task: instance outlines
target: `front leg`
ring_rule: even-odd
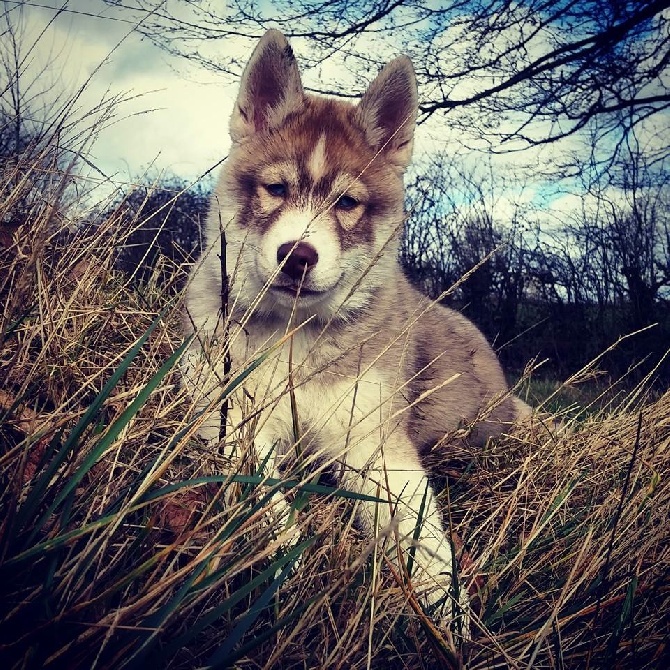
[[[389,502],[365,504],[361,514],[362,520],[369,532],[373,533],[376,514],[380,529],[388,528],[391,523],[396,522],[402,549],[415,547],[414,568],[411,577],[413,585],[429,606],[441,604],[441,618],[450,622],[458,619],[463,631],[467,631],[468,617],[468,594],[460,584],[451,544],[443,529],[434,493],[414,447],[399,435],[391,434],[381,447],[374,440],[366,439],[351,448],[346,457],[345,483],[364,493],[384,499]],[[407,565],[408,554],[406,550],[403,562]]]
[[[234,469],[239,473],[243,462],[248,463],[252,473],[260,475],[264,479],[281,480],[283,476],[279,466],[285,454],[285,447],[288,442],[288,425],[270,411],[253,414],[253,401],[241,391],[233,399],[228,409],[225,447],[234,457]],[[291,504],[287,499],[285,489],[278,488],[272,495],[264,511],[274,538],[280,540],[285,551],[300,542],[300,531],[293,517]]]
[[[281,475],[277,466],[282,445],[286,440],[280,422],[273,420],[272,412],[265,412],[254,416],[253,400],[239,387],[228,399],[221,396],[223,385],[220,374],[215,373],[216,366],[205,364],[201,349],[194,352],[189,352],[182,363],[182,378],[185,386],[194,401],[196,411],[200,414],[198,432],[211,449],[217,449],[231,460],[228,475],[243,474],[248,467],[247,472],[262,473],[264,478],[279,479]],[[291,508],[282,491],[278,490],[272,496],[266,512],[268,522],[276,536],[287,536],[282,538],[289,546],[299,541],[295,527],[289,524]],[[232,487],[226,497],[229,505],[235,505],[237,501],[237,487]],[[226,421],[225,431],[220,430],[222,417],[221,406],[224,402],[229,404],[225,413]]]

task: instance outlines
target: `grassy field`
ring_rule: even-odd
[[[140,288],[113,268],[113,258],[129,229],[119,230],[113,218],[68,237],[57,233],[77,209],[62,204],[69,177],[59,175],[48,191],[36,194],[24,172],[5,165],[6,188],[0,211],[0,298],[2,302],[0,377],[0,658],[6,668],[454,668],[612,668],[667,668],[670,636],[670,394],[649,397],[646,382],[624,392],[618,390],[584,414],[580,396],[552,405],[557,396],[537,386],[519,391],[531,399],[548,396],[547,408],[566,410],[563,428],[543,415],[483,450],[462,452],[444,465],[443,512],[464,547],[460,570],[473,598],[471,639],[463,641],[424,612],[398,562],[387,559],[396,550],[393,534],[375,545],[360,535],[355,522],[356,499],[297,470],[278,482],[264,481],[262,466],[207,447],[197,436],[198,414],[180,388],[177,363],[183,342],[177,325],[181,294],[154,280]],[[273,487],[294,490],[293,507],[301,538],[290,549],[268,519]],[[563,396],[579,385],[577,377],[561,389]]]

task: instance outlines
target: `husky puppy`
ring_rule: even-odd
[[[266,357],[235,391],[227,415],[226,440],[252,430],[257,457],[275,464],[298,443],[302,452],[339,466],[341,485],[386,500],[385,504],[369,503],[360,516],[371,532],[376,512],[378,529],[395,528],[405,547],[417,543],[415,583],[430,603],[453,596],[458,589],[452,553],[421,458],[427,451],[447,458],[454,433],[469,426],[469,442],[484,443],[525,411],[521,402],[509,396],[499,361],[477,327],[458,313],[428,300],[409,285],[398,264],[397,243],[404,219],[403,173],[411,160],[418,88],[409,58],[399,57],[384,67],[357,104],[305,94],[293,52],[283,34],[271,29],[260,39],[243,74],[230,125],[232,147],[212,197],[206,228],[207,248],[192,275],[186,301],[185,330],[196,335],[184,365],[184,382],[199,406],[212,410],[200,433],[209,440],[219,440],[220,398],[224,384],[265,352]],[[221,236],[225,236],[225,266],[229,281],[226,324],[222,318]]]

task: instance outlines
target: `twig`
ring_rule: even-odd
[[[229,277],[227,272],[226,253],[226,239],[225,230],[221,226],[220,251],[221,289],[221,302],[220,308],[223,327],[223,338],[224,358],[223,362],[224,370],[224,384],[229,382],[232,364],[229,343]],[[225,397],[222,401],[220,412],[220,416],[219,441],[225,440],[226,434],[227,420],[230,403],[229,398]]]

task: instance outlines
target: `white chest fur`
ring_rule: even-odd
[[[233,366],[243,369],[261,356],[264,349],[270,348],[263,361],[242,383],[243,392],[237,391],[235,402],[242,403],[231,416],[231,422],[239,420],[245,413],[244,407],[254,407],[259,417],[258,437],[264,442],[275,443],[281,452],[299,440],[302,447],[332,459],[342,459],[362,441],[379,445],[388,434],[389,427],[395,425],[392,418],[394,407],[392,400],[395,383],[383,370],[373,366],[363,369],[356,362],[357,351],[342,352],[333,342],[325,341],[314,334],[298,332],[272,349],[271,341],[279,339],[277,335],[259,327],[250,334],[246,332],[233,337]]]

